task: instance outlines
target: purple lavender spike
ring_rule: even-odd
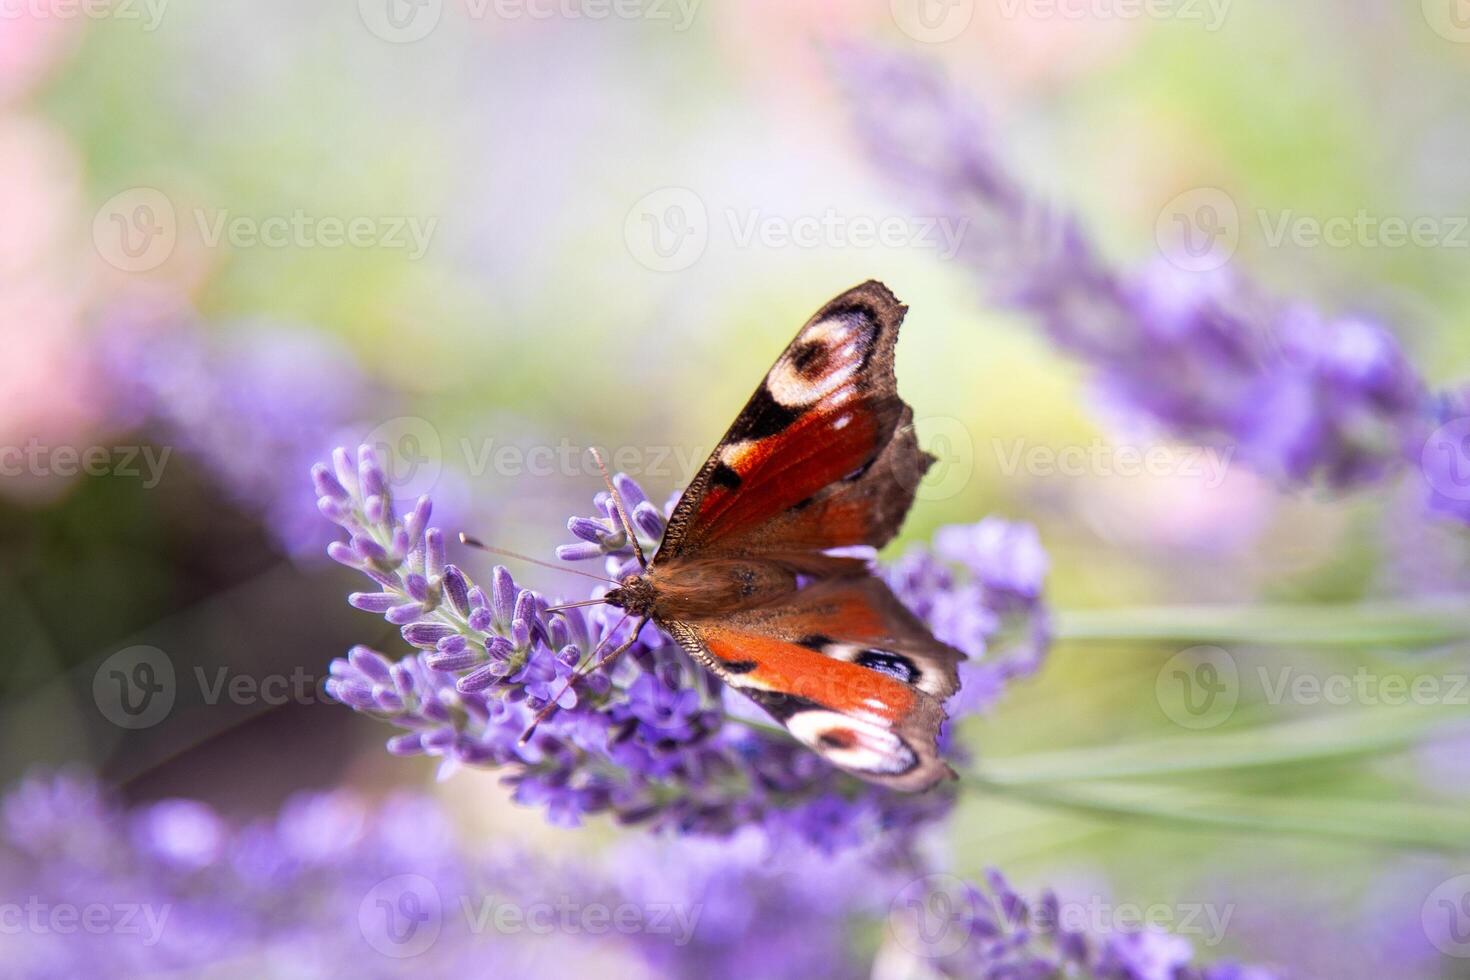
[[[348,654],[348,663],[376,683],[391,683],[390,661],[381,654],[365,646],[359,645],[352,648]]]
[[[445,566],[442,582],[445,594],[454,610],[461,616],[467,616],[471,610],[470,593],[467,580],[458,567],[451,564]]]
[[[436,649],[438,642],[444,639],[455,635],[454,629],[450,626],[438,623],[422,622],[416,622],[403,627],[401,632],[406,642],[413,646],[428,650]]]
[[[599,557],[604,553],[601,546],[588,542],[580,542],[575,544],[558,545],[556,549],[556,555],[559,560],[571,562],[587,560]]]
[[[575,536],[584,541],[599,545],[613,533],[601,522],[589,518],[577,517],[571,517],[567,523],[568,530]]]
[[[496,565],[492,571],[493,617],[496,625],[501,628],[508,626],[513,618],[517,589],[509,570],[502,565]]]

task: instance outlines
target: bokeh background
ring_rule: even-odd
[[[243,819],[270,813],[297,790],[343,785],[375,798],[412,785],[446,799],[464,835],[572,855],[609,846],[620,830],[558,830],[510,803],[492,775],[466,771],[436,783],[433,763],[385,755],[381,727],[314,693],[330,661],[356,642],[392,642],[391,628],[343,603],[354,577],[323,558],[334,529],[317,515],[306,470],[333,446],[375,441],[400,455],[393,476],[401,496],[433,491],[438,523],[547,559],[601,483],[584,450],[596,444],[658,500],[685,484],[775,355],[810,311],[853,283],[880,277],[910,306],[897,369],[924,441],[942,456],[893,553],[944,524],[995,513],[1039,525],[1061,637],[1045,668],[966,732],[982,760],[1188,736],[1156,691],[1170,658],[1209,635],[1102,641],[1120,611],[1208,604],[1314,607],[1278,645],[1225,644],[1240,668],[1452,677],[1467,670],[1463,644],[1314,643],[1335,605],[1463,597],[1470,554],[1462,527],[1423,515],[1418,472],[1361,494],[1291,489],[1217,457],[1218,469],[1175,446],[1155,473],[1120,472],[1116,449],[1171,447],[1122,423],[1089,389],[1086,372],[1019,315],[987,306],[959,255],[875,173],[853,132],[862,112],[832,79],[831,44],[855,39],[932,61],[988,110],[1002,152],[1033,187],[1078,211],[1111,258],[1127,266],[1156,260],[1180,207],[1225,201],[1231,264],[1271,289],[1383,322],[1437,386],[1470,375],[1470,232],[1453,219],[1470,213],[1470,10],[1452,0],[1171,3],[883,2],[443,3],[142,0],[87,9],[10,3],[0,16],[0,441],[7,466],[0,484],[0,783],[40,765],[82,764],[135,801],[191,795]],[[986,796],[966,800],[949,833],[953,864],[968,874],[995,863],[1020,880],[1180,907],[1210,901],[1235,910],[1216,952],[1291,966],[1303,977],[1470,976],[1470,961],[1436,950],[1421,925],[1421,905],[1465,860],[1380,844],[1171,826]],[[1213,782],[1265,799],[1428,800],[1453,810],[1470,800],[1470,743],[1438,728],[1434,737],[1373,759],[1228,775]],[[140,645],[164,651],[177,673],[177,696],[161,721],[123,728],[102,709],[93,682],[106,658]],[[1337,244],[1276,239],[1280,220],[1433,216],[1440,239],[1394,246],[1358,233]],[[1274,704],[1248,681],[1239,707],[1206,735],[1384,705]],[[526,570],[548,592],[576,584],[545,570]],[[221,677],[244,692],[210,697]]]

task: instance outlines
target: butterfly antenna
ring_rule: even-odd
[[[608,470],[599,452],[595,447],[591,447],[590,451],[596,462],[613,501],[624,530],[632,545],[638,561],[641,567],[646,569],[648,564],[620,497],[612,481]]]
[[[614,636],[631,614],[625,613],[617,623],[603,638],[594,649],[585,666],[577,670],[566,680],[561,689],[534,717],[519,739],[517,744],[523,746],[531,739],[540,723],[559,709],[559,700],[578,680],[595,670],[609,665],[631,647],[648,621],[647,616],[640,620],[629,638],[606,656],[598,660],[597,655],[610,639]]]
[[[602,576],[590,574],[577,569],[544,561],[512,551],[488,545],[476,538],[462,532],[458,535],[460,542],[467,546],[505,557],[533,564],[556,571],[567,572],[616,586],[618,582]]]
[[[597,598],[586,600],[559,604],[546,607],[543,611],[547,613],[556,612],[567,609],[585,607],[606,604],[606,598]]]

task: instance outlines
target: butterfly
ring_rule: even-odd
[[[596,666],[612,662],[651,620],[725,684],[751,699],[798,740],[833,765],[875,784],[903,791],[922,791],[955,774],[939,756],[937,741],[945,700],[959,689],[957,666],[965,654],[936,639],[860,558],[830,554],[833,549],[862,545],[880,547],[895,537],[934,458],[918,447],[910,408],[897,394],[893,355],[905,308],[881,282],[868,281],[827,302],[797,333],[678,501],[653,559],[646,560],[611,483],[609,489],[642,571],[627,575],[601,599],[638,620],[633,636]]]

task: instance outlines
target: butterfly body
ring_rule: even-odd
[[[871,280],[833,299],[809,320],[779,359],[675,506],[659,550],[640,574],[627,575],[604,601],[665,630],[699,663],[758,704],[800,741],[833,764],[870,782],[912,792],[954,776],[937,754],[944,700],[958,690],[960,652],[934,638],[860,559],[829,554],[831,549],[862,545],[880,547],[894,537],[933,458],[918,448],[909,407],[897,395],[892,355],[905,309],[882,284]]]

